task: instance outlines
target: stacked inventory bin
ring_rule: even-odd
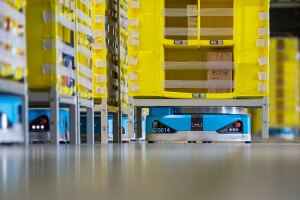
[[[129,53],[129,95],[135,97],[195,98],[244,98],[263,97],[268,95],[269,89],[268,81],[269,77],[269,1],[265,0],[225,0],[192,0],[178,1],[170,0],[154,1],[148,0],[140,2],[139,0],[129,0],[129,31],[128,35]]]
[[[297,110],[299,106],[299,78],[298,80],[299,70],[297,57],[298,51],[298,38],[271,38],[270,63],[270,117],[270,127],[274,129],[282,129],[289,128],[296,129],[298,126],[299,118]]]
[[[75,2],[72,0],[63,1],[43,0],[33,0],[28,1],[27,10],[27,26],[28,60],[28,64],[29,72],[28,77],[29,89],[36,91],[47,91],[54,87],[58,87],[59,94],[66,95],[74,95],[76,91],[76,54],[75,49],[76,45],[75,34]]]
[[[18,81],[24,79],[27,75],[26,47],[25,30],[25,7],[26,1],[22,0],[12,1],[0,0],[0,78],[12,79]]]
[[[92,61],[92,45],[93,41],[92,22],[92,5],[90,0],[76,0],[76,37],[77,53],[76,57],[77,61],[77,90],[81,98],[89,99],[92,98],[93,84]]]
[[[107,5],[105,0],[92,0],[93,7],[92,12],[92,19],[94,35],[93,56],[93,70],[94,84],[93,96],[96,102],[103,98],[108,98],[107,85],[107,71],[108,73],[107,64],[107,58],[106,37],[106,15]]]

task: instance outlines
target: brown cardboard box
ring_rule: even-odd
[[[209,81],[233,80],[233,70],[213,70],[208,69],[208,81]],[[232,53],[226,52],[208,52],[208,57],[207,61],[210,62],[222,62],[226,61],[228,62],[232,62]],[[232,88],[209,88],[208,91],[208,93],[228,93],[232,92]]]
[[[198,15],[198,5],[187,5],[187,16],[190,17],[197,17]]]
[[[278,114],[280,115],[277,115],[277,123],[279,124],[283,124],[284,122],[284,116],[282,114]]]
[[[276,91],[278,99],[279,98],[283,98],[284,97],[284,93],[283,89],[277,89]]]
[[[198,17],[188,17],[188,27],[198,27]]]
[[[198,24],[198,17],[188,17],[188,40],[197,40],[198,38],[198,28],[197,30]]]
[[[197,28],[193,27],[189,27],[188,30],[188,40],[197,40],[198,38],[198,32]]]
[[[285,45],[284,40],[278,40],[277,43],[277,50],[284,50],[285,49]]]

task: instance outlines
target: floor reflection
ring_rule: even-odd
[[[237,144],[209,144],[205,145],[171,144],[139,144],[117,145],[108,144],[91,146],[85,145],[79,146],[63,145],[58,148],[48,145],[33,145],[28,148],[22,147],[0,147],[0,199],[66,199],[182,199],[220,199],[224,200],[241,199],[245,200],[262,199],[273,199],[277,200],[290,199],[299,200],[300,194],[300,144],[255,144],[251,145]]]

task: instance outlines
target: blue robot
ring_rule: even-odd
[[[101,116],[99,115],[95,115],[95,121],[94,119],[95,125],[94,131],[95,133],[95,137],[96,141],[100,141],[101,135]],[[81,115],[80,120],[80,130],[82,139],[85,140],[87,131],[86,123],[87,117],[86,119],[86,115]],[[128,123],[127,125],[128,118],[127,116],[123,116],[122,119],[122,138],[124,139],[128,139],[128,135],[127,133],[128,127]],[[111,116],[108,116],[108,138],[111,139],[112,139],[113,135],[113,116],[109,115]]]
[[[40,142],[45,143],[50,142],[50,121],[51,111],[48,109],[30,109],[29,112],[29,141],[34,143],[35,142]],[[70,122],[69,116],[69,112],[68,110],[60,109],[59,114],[59,141],[62,142],[69,142]]]
[[[271,138],[281,139],[286,140],[295,140],[297,136],[298,130],[294,128],[270,128],[270,129],[269,133]]]
[[[20,143],[24,142],[24,128],[22,124],[23,121],[22,116],[22,111],[23,105],[22,100],[20,97],[4,95],[0,95],[0,143]]]
[[[172,142],[176,141],[199,142],[242,142],[251,143],[251,133],[250,116],[243,114],[175,114],[173,108],[155,108],[150,110],[150,114],[147,118],[146,127],[146,140],[150,142]]]

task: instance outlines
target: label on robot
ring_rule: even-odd
[[[203,131],[203,115],[199,114],[195,115],[192,115],[191,122],[191,131]]]
[[[243,131],[243,125],[242,121],[236,121],[232,123],[231,123],[228,125],[218,130],[217,129],[217,133],[222,134],[241,134]]]
[[[157,120],[155,120],[152,124],[152,133],[157,134],[167,134],[174,133],[178,132],[176,130],[172,128]]]

